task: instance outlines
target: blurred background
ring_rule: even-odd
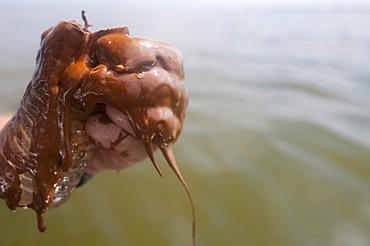
[[[71,1],[19,1],[15,0],[1,4],[0,13],[0,113],[16,111],[25,89],[32,76],[41,33],[61,20],[81,20],[81,10],[85,9],[90,22],[94,24],[90,31],[121,26],[130,26],[131,35],[169,42],[180,48],[184,56],[187,84],[191,98],[182,135],[174,147],[178,164],[193,194],[197,213],[197,245],[213,246],[270,245],[370,245],[370,3],[364,0],[320,1],[258,0],[119,1],[107,0]],[[97,176],[86,185],[78,189],[67,203],[46,213],[47,231],[41,234],[37,229],[35,212],[20,209],[13,213],[0,201],[0,244],[5,245],[146,245],[182,246],[191,245],[191,210],[185,191],[160,154],[156,154],[165,177],[161,179],[150,162],[145,161],[119,173],[107,171]]]

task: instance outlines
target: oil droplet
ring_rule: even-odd
[[[144,74],[143,72],[137,72],[136,75],[137,78],[139,79],[143,78]]]
[[[115,70],[119,73],[123,73],[128,71],[128,68],[126,67],[122,64],[118,64],[118,66],[117,64]]]
[[[76,157],[77,160],[80,160],[84,158],[87,154],[86,152],[82,150],[83,151],[80,151]]]

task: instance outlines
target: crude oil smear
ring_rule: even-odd
[[[0,196],[13,212],[18,207],[33,208],[37,214],[39,231],[46,231],[46,225],[43,216],[46,211],[65,202],[77,186],[85,182],[86,177],[92,177],[86,171],[95,151],[101,147],[90,138],[86,131],[85,126],[89,118],[97,114],[105,115],[108,106],[117,110],[128,118],[135,137],[141,141],[149,157],[160,175],[162,174],[154,158],[154,149],[159,148],[183,185],[190,199],[193,216],[193,242],[195,246],[195,211],[190,191],[179,170],[175,160],[172,145],[179,137],[182,127],[188,102],[188,93],[184,83],[182,56],[178,49],[169,44],[129,36],[129,29],[125,27],[103,30],[92,33],[88,31],[89,25],[83,11],[84,27],[74,21],[68,22],[62,21],[42,34],[40,49],[37,55],[37,63],[35,72],[21,102],[21,107],[0,133]],[[121,133],[111,145],[112,150],[131,134],[123,128]]]

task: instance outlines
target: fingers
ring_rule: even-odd
[[[140,140],[130,133],[133,129],[126,131],[128,120],[121,117],[120,125],[126,126],[125,130],[116,124],[104,114],[97,114],[90,117],[87,122],[85,128],[87,133],[99,148],[95,151],[87,169],[87,173],[92,174],[102,171],[105,169],[114,169],[119,170],[130,166],[147,157],[146,151]]]
[[[88,134],[94,141],[98,145],[108,149],[115,149],[118,143],[128,137],[128,133],[119,127],[111,121],[108,117],[103,114],[95,114],[89,118],[86,124],[85,128]]]
[[[135,135],[134,131],[131,125],[127,116],[127,115],[124,114],[120,112],[120,111],[109,105],[107,105],[106,108],[106,113],[107,115],[115,124],[123,129],[133,135]]]

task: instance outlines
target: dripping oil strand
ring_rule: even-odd
[[[141,140],[142,144],[143,144],[147,154],[160,176],[163,177],[163,174],[154,158],[153,142],[154,132],[154,128],[145,129],[145,124],[138,124],[138,122],[133,118],[131,113],[125,111],[125,115],[128,116],[130,124],[134,130],[136,137]]]
[[[163,177],[163,174],[160,169],[158,165],[155,160],[154,155],[152,140],[151,138],[144,143],[144,146],[147,153],[151,161],[155,167],[160,176]]]
[[[46,223],[44,220],[44,213],[42,212],[39,214],[37,214],[37,218],[38,226],[39,231],[44,232],[45,232],[47,228]]]
[[[192,237],[193,245],[195,246],[196,244],[196,219],[194,202],[190,190],[187,185],[177,165],[173,151],[172,145],[171,143],[166,146],[163,146],[160,148],[167,162],[173,170],[179,179],[186,191],[190,202],[192,213]]]
[[[161,150],[166,160],[169,165],[173,170],[185,189],[190,202],[192,213],[192,241],[194,246],[196,245],[196,221],[194,201],[193,200],[192,195],[177,165],[173,151],[172,142],[168,142],[165,144],[155,141],[158,146]],[[147,133],[148,137],[146,139],[142,139],[143,144],[150,159],[161,177],[164,177],[160,169],[155,160],[153,150],[153,145],[154,131],[153,129]]]

